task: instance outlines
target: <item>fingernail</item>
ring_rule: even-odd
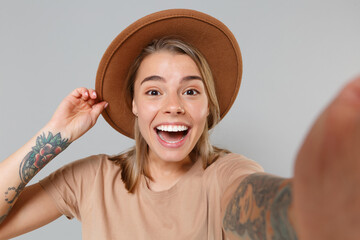
[[[94,92],[92,93],[95,98],[97,96],[96,93],[96,92]]]
[[[84,95],[88,96],[88,92],[85,92]]]
[[[106,101],[105,108],[107,108],[109,104],[108,105],[108,101],[107,103]]]

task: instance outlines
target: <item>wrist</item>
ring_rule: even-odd
[[[51,133],[54,137],[56,134],[60,134],[61,138],[65,140],[65,139],[70,143],[74,141],[76,139],[73,139],[73,134],[66,129],[66,127],[60,126],[57,124],[51,121],[50,122],[46,124],[46,125],[40,132],[40,133],[44,133],[47,137],[48,133]]]

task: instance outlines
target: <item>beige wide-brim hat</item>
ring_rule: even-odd
[[[223,118],[231,107],[237,96],[241,81],[242,71],[242,62],[240,49],[234,36],[230,30],[221,22],[215,18],[201,12],[185,9],[171,9],[154,13],[146,16],[138,20],[129,26],[118,35],[112,42],[104,54],[99,65],[96,80],[96,90],[100,99],[108,102],[109,106],[104,110],[102,114],[106,121],[115,129],[121,133],[131,138],[134,138],[134,122],[135,118],[129,105],[130,99],[126,99],[126,78],[128,70],[133,63],[135,59],[148,44],[153,40],[168,36],[178,36],[184,41],[197,48],[205,57],[211,69],[215,82],[216,92],[220,108],[220,117]]]

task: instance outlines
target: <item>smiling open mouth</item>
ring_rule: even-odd
[[[182,140],[185,138],[188,132],[188,127],[183,125],[161,125],[157,127],[156,126],[156,131],[161,140],[171,144],[180,142]]]

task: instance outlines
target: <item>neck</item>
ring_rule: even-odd
[[[180,178],[192,167],[193,163],[188,155],[184,160],[180,160],[182,161],[172,162],[165,161],[150,155],[149,153],[149,171],[153,181],[149,181],[148,184],[151,190],[156,191],[160,191],[165,190],[170,188],[177,183]]]

